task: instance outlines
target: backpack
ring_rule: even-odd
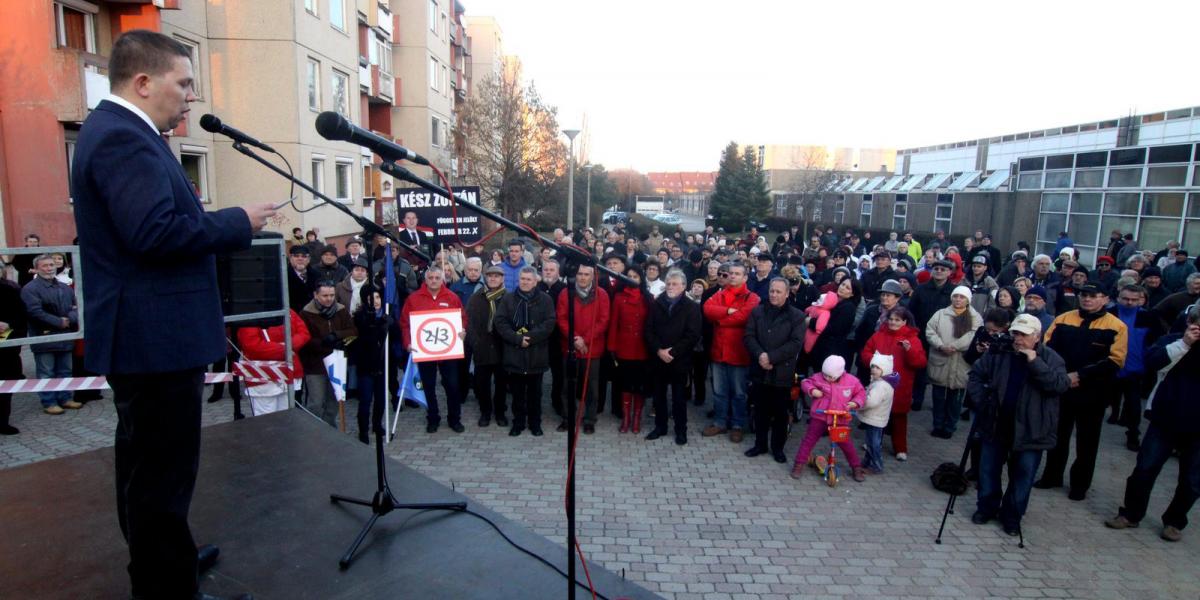
[[[935,489],[954,495],[961,495],[965,493],[969,487],[969,483],[964,474],[960,465],[952,462],[947,462],[939,464],[930,476],[930,481]]]

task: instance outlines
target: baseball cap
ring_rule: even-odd
[[[1107,293],[1104,289],[1092,282],[1088,282],[1076,288],[1076,294],[1100,294],[1107,295]]]
[[[948,260],[942,259],[934,262],[931,266],[933,268],[939,267],[943,267],[949,270],[953,271],[955,268],[955,264]]]
[[[988,262],[987,257],[982,254],[977,254],[972,260],[972,264],[982,264],[986,266]]]
[[[298,243],[293,245],[289,251],[289,254],[294,255],[311,255],[311,250],[307,245]]]
[[[1032,315],[1026,314],[1020,314],[1014,319],[1009,328],[1009,332],[1018,332],[1027,335],[1038,335],[1041,331],[1041,323],[1037,318]]]

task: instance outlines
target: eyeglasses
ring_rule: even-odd
[[[730,273],[726,272],[718,272],[718,277],[728,277]]]

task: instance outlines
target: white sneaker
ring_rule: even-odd
[[[903,462],[907,461],[907,453],[901,452],[896,454],[896,459],[901,462]]]

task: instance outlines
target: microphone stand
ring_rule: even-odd
[[[384,449],[384,427],[381,423],[384,402],[389,402],[390,398],[385,397],[377,400],[372,408],[371,423],[375,438],[376,490],[370,500],[354,498],[338,494],[330,494],[330,502],[342,502],[370,507],[373,513],[363,526],[349,547],[339,560],[339,569],[347,570],[359,547],[380,517],[384,516],[397,509],[420,510],[449,510],[459,512],[467,510],[467,502],[400,503],[393,493],[387,479]],[[362,226],[365,232],[382,235],[428,261],[429,257],[418,249],[401,241],[385,229],[370,220],[355,214],[348,208],[324,195],[256,154],[240,142],[233,142],[233,148],[250,157],[347,214]],[[390,376],[385,372],[384,377]]]
[[[383,227],[366,218],[356,214],[349,208],[323,194],[304,182],[258,155],[241,142],[234,141],[232,147],[237,151],[253,159],[303,189],[311,193],[317,198],[324,200],[327,204],[335,207],[354,220],[367,233],[383,236],[417,256],[428,262],[432,262],[432,258],[420,250],[402,241],[396,236]]]
[[[510,220],[476,204],[464,202],[456,206],[466,209],[523,235],[533,235],[541,243],[553,249],[562,260],[568,303],[568,329],[566,337],[568,345],[566,379],[569,398],[567,405],[568,433],[567,440],[569,473],[566,488],[567,545],[568,599],[574,600],[576,596],[576,563],[574,554],[576,546],[575,514],[575,450],[577,410],[576,389],[577,370],[580,364],[586,364],[586,360],[577,356],[573,342],[575,335],[575,285],[574,274],[579,266],[589,265],[631,286],[634,282],[624,275],[597,264],[594,257],[571,246],[560,244],[522,227]],[[381,170],[394,178],[409,182],[450,200],[451,196],[445,188],[419,177],[407,169],[393,162],[383,161],[380,166]],[[594,281],[592,285],[597,286],[599,281]]]

